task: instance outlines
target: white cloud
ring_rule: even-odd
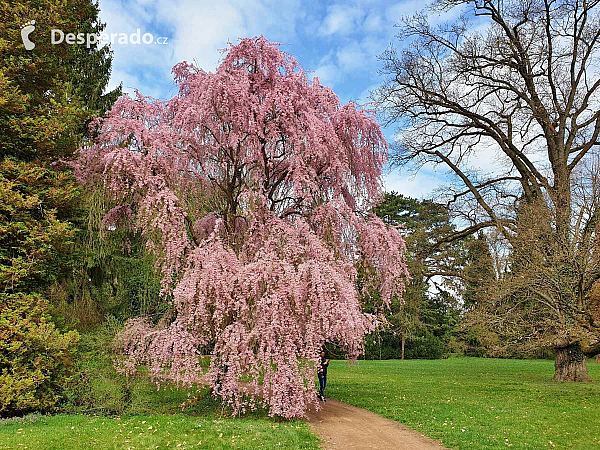
[[[381,16],[377,13],[371,13],[365,19],[363,24],[365,31],[381,31],[383,23]]]
[[[114,54],[113,65],[110,87],[114,87],[123,82],[125,92],[132,93],[134,88],[138,88],[145,95],[156,97],[161,97],[164,91],[157,86],[169,87],[170,71],[173,60],[173,48],[168,45],[120,44],[116,38],[111,45]],[[154,38],[161,36],[156,28],[156,10],[135,2],[125,4],[115,0],[104,0],[101,5],[100,19],[107,24],[105,31],[107,35],[124,33],[128,35],[134,33],[139,29],[141,35],[148,32],[153,34]]]
[[[447,11],[433,13],[425,10],[433,3],[433,1],[413,0],[406,0],[387,7],[385,16],[390,24],[397,24],[401,21],[401,17],[410,16],[423,11],[428,13],[428,20],[430,25],[437,25],[450,20],[454,19],[459,16],[461,12],[465,9],[462,5],[457,6]]]
[[[173,30],[172,42],[174,58],[173,63],[184,60],[197,62],[199,66],[206,70],[212,70],[217,66],[220,56],[219,49],[227,48],[227,42],[236,43],[239,38],[264,34],[267,38],[276,41],[295,36],[297,21],[306,15],[298,0],[283,3],[273,0],[227,0],[216,2],[212,0],[176,0],[168,2],[159,2],[157,9],[158,16]]]
[[[385,12],[385,16],[389,24],[395,24],[399,23],[401,18],[405,16],[410,16],[415,14],[421,11],[426,7],[428,2],[420,0],[407,0],[395,4],[388,7]]]
[[[172,83],[166,79],[162,82],[155,80],[154,83],[150,83],[146,80],[141,79],[137,75],[118,69],[114,69],[112,75],[110,82],[107,88],[111,90],[118,86],[121,82],[123,85],[123,92],[133,96],[135,89],[140,90],[141,94],[154,98],[165,98],[165,91],[168,89],[174,89]],[[162,84],[165,88],[163,89],[158,88]],[[170,92],[171,96],[175,93],[174,92]]]
[[[324,20],[319,30],[320,34],[325,35],[341,34],[345,35],[357,30],[364,16],[364,12],[359,7],[350,7],[346,5],[337,4],[328,7],[328,13]]]
[[[174,58],[173,63],[185,60],[190,62],[194,61],[205,70],[213,70],[217,65],[219,58],[218,48],[225,48],[227,41],[235,42],[239,38],[247,35],[247,28],[241,12],[228,2],[192,2],[184,0],[173,2],[161,2],[159,8],[160,17],[172,26],[173,32],[171,43],[173,47]]]
[[[359,68],[364,68],[366,63],[371,57],[371,55],[367,54],[358,42],[354,42],[346,46],[339,48],[336,54],[338,64],[342,71],[346,72],[350,72]]]
[[[236,43],[239,38],[263,34],[268,38],[275,41],[293,40],[298,21],[306,15],[298,0],[292,0],[284,3],[274,0],[225,0],[218,2],[210,0],[180,0],[156,2],[151,0],[102,0],[100,17],[107,25],[106,33],[133,33],[139,28],[142,34],[150,31],[155,37],[164,36],[169,37],[167,45],[124,45],[116,42],[111,46],[114,52],[112,86],[124,82],[125,88],[132,84],[145,94],[151,91],[161,97],[173,95],[171,69],[177,63],[184,60],[195,63],[205,70],[215,70],[221,56],[218,50],[226,48],[228,42]]]
[[[339,67],[337,65],[329,63],[325,63],[318,66],[314,72],[314,76],[318,77],[321,85],[332,87],[341,79],[341,75]]]

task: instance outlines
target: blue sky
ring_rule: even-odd
[[[368,0],[342,3],[330,2],[287,0],[222,0],[218,1],[190,0],[155,1],[151,0],[100,0],[101,18],[107,25],[106,33],[134,33],[139,27],[141,34],[152,33],[155,37],[167,37],[167,45],[113,44],[114,56],[111,87],[123,82],[125,92],[132,92],[135,87],[145,95],[163,99],[171,98],[176,93],[170,72],[173,65],[183,60],[194,61],[205,70],[212,70],[218,65],[220,54],[218,50],[226,47],[228,41],[235,42],[242,37],[262,35],[281,44],[281,49],[295,57],[304,68],[320,78],[322,84],[332,87],[344,103],[352,100],[367,101],[369,92],[382,81],[379,71],[381,65],[377,58],[390,44],[403,45],[394,37],[397,31],[394,26],[403,15],[413,14],[424,7],[425,3],[419,0],[391,1]],[[404,170],[394,169],[385,175],[386,190],[393,190],[415,197],[427,197],[443,182],[443,174],[422,169],[416,176]],[[389,140],[393,139],[393,126],[383,130]]]

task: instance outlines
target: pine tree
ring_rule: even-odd
[[[407,248],[407,263],[411,276],[411,280],[406,289],[404,304],[393,303],[388,319],[392,328],[387,332],[400,335],[400,358],[404,360],[406,343],[411,340],[421,341],[427,336],[434,335],[444,340],[448,332],[447,324],[455,322],[454,297],[449,293],[443,280],[446,274],[454,275],[459,272],[464,258],[464,251],[461,240],[446,246],[431,246],[441,236],[448,235],[454,231],[447,209],[442,205],[430,200],[420,200],[404,196],[395,192],[385,194],[385,200],[373,210],[386,224],[402,226]],[[436,293],[429,292],[432,279],[437,276],[443,278],[435,287]],[[448,318],[441,320],[440,315]]]

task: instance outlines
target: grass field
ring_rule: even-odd
[[[265,411],[258,411],[241,418],[231,418],[230,411],[223,411],[220,402],[215,401],[206,389],[199,392],[197,401],[182,413],[180,406],[187,398],[185,391],[165,389],[158,392],[152,383],[140,379],[132,383],[126,414],[117,415],[65,414],[50,416],[31,415],[21,419],[0,420],[0,449],[66,450],[71,449],[184,449],[196,448],[219,449],[272,449],[276,448],[291,449],[317,449],[319,441],[303,421],[287,422],[267,417]]]
[[[418,430],[452,448],[469,449],[498,449],[502,448],[533,449],[554,448],[591,450],[600,448],[600,383],[572,384],[551,382],[554,368],[552,361],[531,361],[464,358],[446,360],[362,361],[355,364],[348,364],[342,361],[332,361],[328,375],[327,395],[398,421]],[[588,366],[591,378],[600,381],[600,365],[590,362]]]
[[[318,448],[315,438],[303,422],[280,423],[264,419],[226,419],[215,417],[196,417],[188,415],[177,414],[175,415],[137,415],[113,418],[100,416],[68,415],[29,417],[23,421],[0,425],[0,448],[5,449],[62,450],[67,449],[162,449],[168,448],[179,449],[201,448],[214,449],[256,449],[261,448],[314,449]]]

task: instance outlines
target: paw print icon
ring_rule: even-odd
[[[26,50],[31,50],[35,47],[35,43],[29,39],[30,34],[35,30],[35,20],[31,20],[23,25],[21,28],[21,37]]]

